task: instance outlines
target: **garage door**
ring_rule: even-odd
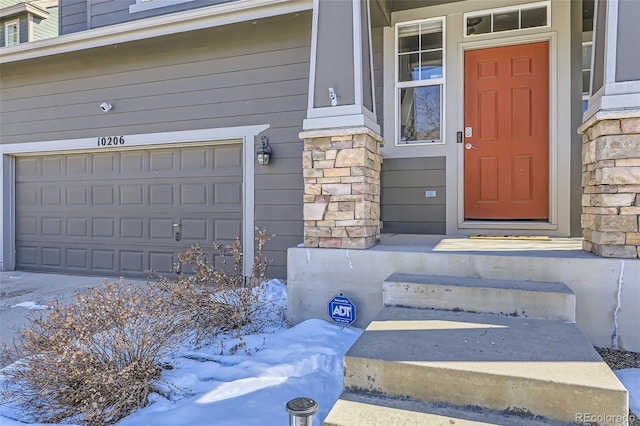
[[[233,240],[242,231],[242,144],[224,144],[211,146],[22,157],[16,158],[16,265],[18,269],[106,275],[141,276],[149,269],[168,273],[177,259],[176,254],[197,241],[204,244]]]

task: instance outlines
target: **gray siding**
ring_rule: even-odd
[[[285,277],[286,248],[302,242],[302,173],[301,160],[302,144],[298,138],[306,114],[310,47],[311,13],[305,12],[295,16],[289,15],[260,20],[255,24],[247,23],[163,37],[17,63],[3,65],[1,69],[0,109],[3,116],[0,131],[4,143],[80,138],[114,134],[131,134],[263,124],[270,124],[271,128],[265,132],[274,150],[273,163],[266,167],[256,166],[256,225],[278,235],[269,245],[268,256],[275,260],[271,273],[278,277]],[[97,106],[104,101],[110,102],[114,109],[106,115]],[[256,150],[257,145],[246,149]]]
[[[50,13],[46,19],[34,19],[34,40],[44,39],[47,38],[54,37],[58,35],[58,15],[59,7],[53,7],[46,10]]]
[[[116,1],[110,0],[90,0],[90,24],[91,28],[101,27],[115,24],[130,21],[171,13],[229,2],[235,0],[197,0],[179,4],[153,9],[147,11],[132,13],[129,12],[129,6],[137,2],[134,0],[120,0]]]
[[[95,28],[157,16],[192,9],[204,7],[229,2],[235,0],[197,0],[169,6],[152,9],[145,11],[133,13],[129,13],[129,6],[135,4],[136,0],[61,0],[61,14],[63,25],[61,28],[61,34],[65,34],[80,31],[91,28]],[[81,11],[80,3],[84,3],[84,17],[81,16]]]
[[[640,32],[637,27],[640,20],[640,1],[619,1],[618,6],[617,50],[615,81],[627,81],[640,80],[640,47],[638,44],[638,40]]]
[[[81,31],[89,29],[87,18],[87,0],[59,0],[59,27],[60,35]]]
[[[424,158],[385,159],[382,165],[381,180],[381,219],[383,223],[382,233],[446,234],[445,192],[446,174],[445,157]],[[425,198],[425,190],[435,190],[437,194],[436,198]]]

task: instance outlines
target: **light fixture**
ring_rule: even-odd
[[[337,106],[338,104],[338,97],[333,88],[329,87],[331,88],[328,88],[330,101],[331,101],[331,106]]]
[[[111,110],[112,109],[112,105],[106,102],[104,102],[100,104],[100,108],[103,112],[107,112]]]
[[[272,148],[269,146],[267,137],[262,135],[261,140],[261,145],[257,152],[257,161],[259,165],[266,165],[269,163],[272,151]]]

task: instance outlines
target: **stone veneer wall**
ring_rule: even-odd
[[[583,249],[603,257],[630,258],[640,258],[640,110],[600,111],[578,129],[583,138],[582,163],[582,185],[583,189],[581,222],[584,236]]]
[[[380,233],[380,176],[381,162],[380,147],[382,140],[380,136],[366,128],[352,128],[350,129],[332,129],[301,132],[299,137],[304,140],[303,163],[304,191],[303,217],[304,221],[304,247],[345,248],[365,249],[375,245]]]

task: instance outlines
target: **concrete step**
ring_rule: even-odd
[[[488,426],[492,425],[511,426],[568,426],[576,423],[560,422],[519,413],[494,411],[477,407],[462,407],[439,403],[428,403],[402,398],[392,398],[385,396],[344,392],[336,403],[324,421],[322,426],[422,426],[426,425],[439,426]]]
[[[394,273],[383,282],[383,301],[385,306],[398,306],[488,313],[575,322],[575,295],[564,283],[507,280],[493,280],[473,278],[430,275]]]
[[[344,387],[347,391],[376,393],[397,397],[405,397],[427,402],[440,402],[461,406],[472,405],[499,411],[516,411],[565,422],[574,422],[583,412],[613,420],[610,424],[623,424],[628,410],[628,393],[574,323],[476,313],[392,307],[385,307],[344,357],[345,368]]]

